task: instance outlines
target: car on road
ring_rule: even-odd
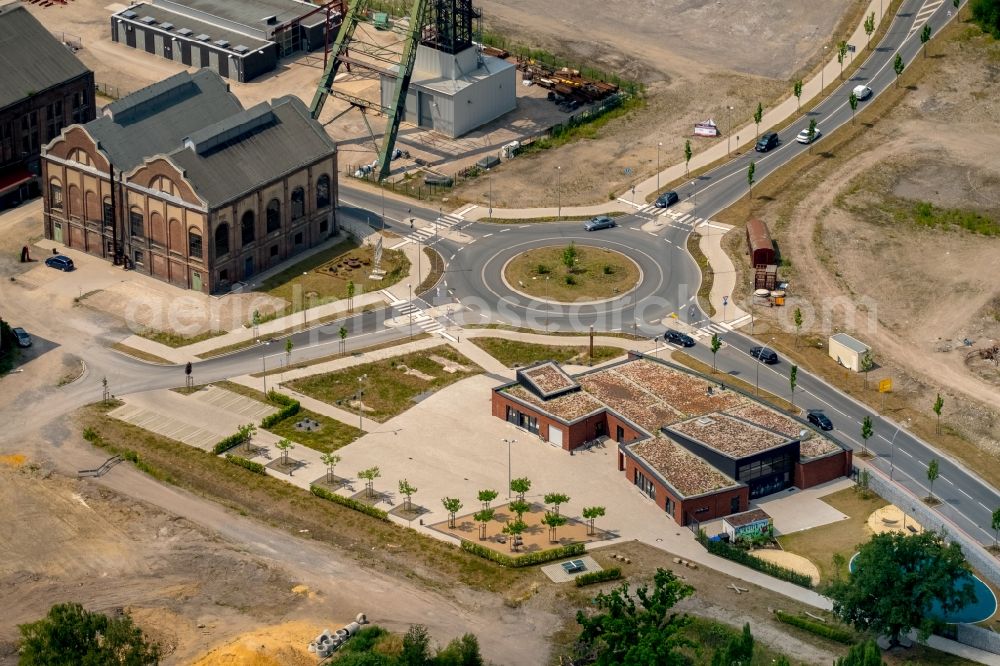
[[[30,336],[22,327],[16,327],[12,329],[13,336],[14,335],[18,345],[23,348],[29,347],[33,344]]]
[[[655,207],[660,208],[666,208],[678,202],[679,200],[679,196],[677,192],[673,191],[669,191],[660,195],[655,201]]]
[[[779,138],[777,132],[768,132],[761,136],[755,146],[755,151],[760,152],[767,152],[779,145]]]
[[[796,141],[803,144],[808,144],[820,138],[822,134],[819,127],[816,126],[811,140],[809,136],[809,129],[804,127],[796,137]]]
[[[807,415],[807,421],[824,431],[828,431],[833,430],[834,427],[831,421],[822,411],[816,410],[810,410]]]
[[[676,344],[685,347],[692,347],[696,344],[694,339],[690,336],[682,332],[671,329],[668,329],[664,335],[664,340],[667,342]]]
[[[584,224],[584,229],[589,232],[607,228],[612,228],[617,226],[617,223],[611,217],[605,216],[599,216],[591,219]]]
[[[60,270],[68,272],[74,270],[74,264],[71,258],[62,255],[54,255],[45,259],[45,265]]]
[[[865,85],[861,84],[854,87],[853,93],[859,101],[863,101],[870,97],[873,93],[872,89]]]
[[[779,362],[776,352],[769,348],[761,346],[752,346],[749,352],[750,356],[766,364],[775,364]]]

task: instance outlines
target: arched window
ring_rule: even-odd
[[[63,209],[63,192],[62,187],[59,181],[53,179],[50,183],[49,188],[49,200],[50,208],[55,209]]]
[[[281,205],[278,199],[273,199],[267,204],[266,215],[266,230],[268,234],[281,228]]]
[[[170,218],[168,225],[169,250],[178,254],[183,254],[185,250],[185,243],[186,239],[183,224],[176,218]]]
[[[150,237],[153,243],[163,246],[167,246],[167,228],[166,223],[162,215],[158,212],[153,211],[150,215],[149,221],[150,223]]]
[[[144,217],[142,211],[137,206],[130,209],[129,217],[130,221],[130,231],[131,235],[141,237],[145,235],[144,230]]]
[[[188,253],[190,258],[194,258],[201,259],[203,255],[202,238],[199,230],[193,228],[188,231]]]
[[[305,215],[305,193],[303,188],[300,187],[293,190],[291,196],[291,215],[293,220],[297,220],[301,218]]]
[[[68,205],[67,214],[75,216],[81,216],[82,212],[83,204],[82,196],[80,188],[74,184],[70,184],[68,190]]]
[[[331,200],[330,189],[330,179],[328,175],[324,174],[318,178],[316,188],[316,205],[317,209],[325,208],[330,205]]]
[[[243,246],[254,241],[255,237],[255,217],[253,211],[246,211],[241,218],[241,242]]]
[[[93,190],[87,190],[85,194],[85,218],[89,221],[95,222],[100,222],[102,218],[102,212],[97,195]]]
[[[217,260],[229,253],[229,226],[227,223],[223,223],[216,228],[215,235],[215,256]]]

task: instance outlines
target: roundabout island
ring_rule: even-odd
[[[511,290],[523,296],[542,301],[557,303],[596,303],[618,298],[634,290],[642,280],[642,271],[637,263],[622,253],[608,248],[570,243],[562,245],[549,245],[526,250],[510,258],[502,268],[502,279]]]

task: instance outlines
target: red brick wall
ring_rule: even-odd
[[[636,464],[635,460],[626,454],[624,460],[625,466],[624,473],[629,484],[634,484],[636,468],[654,484],[656,495],[655,502],[659,508],[665,512],[667,498],[673,501],[673,510],[671,517],[680,525],[686,525],[692,518],[701,521],[711,520],[731,514],[731,498],[738,497],[740,501],[740,511],[748,510],[749,506],[749,489],[745,486],[721,491],[717,493],[693,499],[681,500],[672,493],[655,477]],[[708,508],[708,512],[696,513],[697,509]]]
[[[549,427],[559,427],[563,432],[563,439],[562,448],[567,451],[583,442],[573,443],[571,429],[529,407],[512,400],[498,392],[493,392],[492,401],[492,413],[496,417],[506,421],[506,409],[508,405],[522,413],[529,414],[538,418],[539,436],[548,442],[550,438]]]
[[[796,487],[804,489],[837,479],[850,474],[852,463],[852,451],[843,451],[836,454],[806,462],[796,463],[794,483]]]

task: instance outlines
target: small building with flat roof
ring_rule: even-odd
[[[837,363],[855,372],[860,372],[862,368],[862,359],[870,352],[870,348],[862,342],[845,333],[838,333],[830,336],[829,341],[829,356],[837,361]]]
[[[723,517],[723,532],[729,535],[730,539],[734,541],[744,538],[751,538],[770,533],[772,525],[772,519],[766,512],[759,508]]]

